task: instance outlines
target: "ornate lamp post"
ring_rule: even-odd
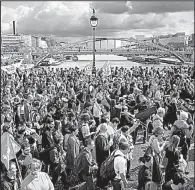
[[[90,19],[90,23],[92,27],[93,33],[93,65],[92,74],[96,74],[95,59],[95,28],[97,27],[98,23],[98,19],[95,15],[95,9],[93,9],[93,14]]]

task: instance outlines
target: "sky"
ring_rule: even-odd
[[[144,35],[148,37],[155,35],[160,35],[173,34],[179,32],[184,32],[188,35],[194,33],[194,1],[185,1],[1,1],[1,31],[5,34],[12,33],[12,21],[16,20],[16,32],[24,34],[47,35],[53,35],[63,39],[75,40],[91,38],[92,31],[89,19],[92,15],[92,9],[96,9],[96,15],[99,20],[96,30],[96,36],[103,37],[133,37],[136,35]]]

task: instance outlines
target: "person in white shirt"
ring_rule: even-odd
[[[102,115],[101,100],[97,98],[97,102],[96,100],[95,103],[93,107],[93,114],[95,122],[96,122],[96,126],[98,126],[100,122],[100,119]]]
[[[126,142],[120,142],[119,145],[119,150],[117,150],[116,149],[115,156],[118,155],[114,160],[114,168],[116,175],[114,179],[112,181],[113,190],[122,190],[123,186],[126,188],[130,187],[129,186],[129,183],[126,178],[127,166],[127,160],[126,156],[129,150],[129,144]]]
[[[129,128],[128,126],[124,126],[121,128],[121,132],[120,132],[121,134],[119,138],[119,144],[122,140],[123,141],[127,142],[130,146],[129,147],[129,152],[127,154],[127,170],[126,177],[129,178],[130,178],[130,170],[131,160],[133,159],[132,155],[134,147],[133,142],[132,136],[131,136],[129,132]]]
[[[158,114],[154,115],[153,120],[153,128],[157,128],[155,127],[160,126],[163,128],[163,118],[165,114],[165,109],[161,107],[159,107],[157,111],[157,113]]]
[[[108,139],[110,140],[114,138],[115,130],[113,128],[111,123],[110,122],[108,117],[104,116],[103,116],[101,120],[101,123],[98,127],[96,131],[97,135],[99,133],[101,124],[103,123],[106,124],[107,131],[106,131]]]

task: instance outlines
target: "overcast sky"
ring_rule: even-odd
[[[176,1],[146,1],[148,2],[140,1],[141,2],[135,1],[132,2],[128,1],[92,1],[94,2],[86,1],[61,1],[57,2],[51,1],[22,1],[24,2],[16,1],[17,2],[11,1],[6,2],[1,1],[1,28],[3,33],[12,33],[12,21],[15,20],[17,24],[17,32],[25,34],[40,34],[47,35],[51,34],[57,36],[75,38],[91,38],[91,28],[89,19],[92,14],[92,8],[96,9],[96,15],[99,19],[96,35],[103,37],[128,37],[143,34],[147,36],[181,32],[186,32],[186,34],[190,34],[194,33],[194,2]]]

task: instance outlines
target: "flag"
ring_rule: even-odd
[[[15,141],[12,135],[7,132],[5,132],[1,137],[1,160],[3,164],[4,164],[7,169],[9,169],[9,161],[12,159],[16,158],[16,155],[17,153],[20,149],[20,145]]]
[[[102,68],[103,72],[103,76],[106,77],[110,75],[111,75],[111,65],[109,61],[107,61],[103,66]]]
[[[92,75],[93,64],[91,63],[87,65],[86,65],[84,69],[85,74],[90,75]]]

